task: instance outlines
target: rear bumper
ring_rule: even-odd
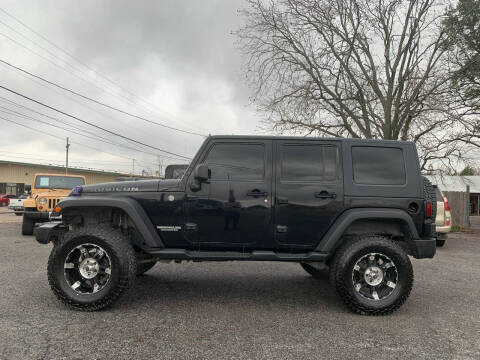
[[[24,211],[24,207],[22,206],[13,206],[11,205],[7,207],[10,209],[16,211],[22,211],[22,212]]]
[[[451,226],[438,226],[437,224],[436,229],[437,234],[440,233],[445,234],[450,232],[451,230]]]
[[[413,240],[413,245],[412,254],[415,258],[419,259],[426,258],[433,258],[436,252],[436,240],[435,236],[430,238],[418,239]]]

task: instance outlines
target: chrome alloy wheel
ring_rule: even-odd
[[[377,253],[370,253],[361,257],[354,265],[352,273],[352,282],[355,290],[362,296],[370,300],[376,301],[385,299],[393,292],[397,285],[398,281],[398,272],[394,263],[390,258],[383,254]]]
[[[110,258],[104,249],[97,245],[86,243],[78,246],[71,250],[67,256],[64,265],[64,274],[67,284],[76,292],[80,294],[90,294],[95,293],[103,289],[109,282],[111,274],[111,262]]]

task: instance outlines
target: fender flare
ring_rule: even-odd
[[[62,208],[61,214],[67,209],[105,207],[116,208],[123,210],[130,218],[135,225],[137,230],[143,238],[146,246],[152,248],[164,248],[164,245],[159,235],[146,212],[138,202],[131,198],[125,197],[121,198],[115,197],[93,197],[83,196],[78,198],[70,197],[66,198],[57,204]]]
[[[354,222],[358,220],[369,219],[380,219],[399,220],[407,226],[410,233],[410,239],[419,239],[418,232],[412,219],[408,213],[402,210],[389,208],[353,208],[355,209],[350,209],[341,214],[331,226],[317,246],[315,250],[320,252],[331,253],[339,246],[342,241],[342,236],[348,227]]]

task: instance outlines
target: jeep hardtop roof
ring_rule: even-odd
[[[213,140],[221,139],[230,140],[228,139],[237,140],[237,139],[244,140],[303,140],[305,141],[312,140],[339,141],[353,143],[367,143],[372,145],[380,145],[386,143],[393,144],[391,143],[413,144],[413,141],[392,140],[380,139],[368,139],[352,138],[330,137],[316,137],[294,136],[282,136],[260,135],[211,135],[206,138]]]

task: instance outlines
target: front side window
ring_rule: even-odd
[[[281,179],[289,181],[334,181],[337,177],[337,147],[333,145],[283,145],[281,149]]]
[[[358,184],[377,185],[402,185],[406,184],[406,175],[403,151],[399,148],[379,147],[353,146],[352,150],[353,172],[354,182]]]
[[[205,162],[211,171],[211,180],[261,180],[264,178],[265,160],[265,147],[261,144],[223,144],[219,143],[214,145],[206,157]]]
[[[76,186],[83,185],[85,184],[84,179],[80,177],[75,177],[53,176],[47,176],[42,175],[36,177],[35,184],[35,188],[42,188],[65,189],[72,189]]]

